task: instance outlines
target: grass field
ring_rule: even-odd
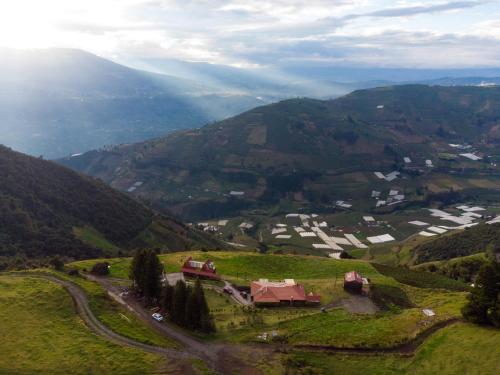
[[[95,247],[108,251],[111,254],[118,254],[119,248],[107,240],[103,235],[93,228],[87,226],[85,227],[74,227],[73,232],[77,238],[78,238],[83,242]]]
[[[369,263],[358,260],[335,260],[321,257],[290,255],[262,255],[255,252],[213,252],[192,251],[159,255],[161,260],[167,272],[179,272],[184,261],[191,255],[194,259],[203,261],[210,258],[215,264],[219,275],[236,283],[244,283],[261,278],[266,278],[278,280],[285,278],[294,278],[299,280],[318,279],[331,279],[343,277],[344,273],[352,270],[356,270],[365,276],[376,279],[384,279],[385,277],[376,271]],[[131,258],[106,259],[110,264],[110,277],[127,278]],[[70,264],[80,269],[90,269],[94,263],[103,260],[86,260]]]
[[[466,285],[434,274],[392,268],[379,270],[379,266],[360,260],[335,260],[323,257],[282,255],[263,255],[247,252],[189,252],[166,254],[159,256],[168,272],[178,272],[181,265],[190,256],[197,260],[211,259],[217,267],[217,272],[225,278],[239,285],[249,285],[250,281],[261,278],[280,280],[284,278],[293,278],[304,284],[306,291],[314,291],[322,296],[322,303],[327,304],[350,296],[343,288],[343,276],[345,272],[356,270],[369,279],[385,302],[385,309],[374,315],[358,315],[349,313],[339,308],[331,310],[326,314],[321,313],[317,307],[301,308],[269,308],[249,309],[234,304],[228,297],[209,290],[205,291],[218,331],[214,339],[226,341],[245,342],[255,341],[260,333],[275,330],[288,337],[291,344],[330,345],[348,347],[387,347],[409,340],[434,323],[459,316],[465,297]],[[112,277],[126,277],[130,258],[109,259]],[[421,308],[433,308],[437,315],[432,321],[425,318]],[[73,263],[75,267],[89,269],[95,260]],[[406,303],[397,303],[403,299]]]
[[[490,329],[463,323],[457,323],[435,333],[423,344],[414,357],[406,358],[395,355],[373,356],[310,353],[298,352],[290,355],[287,361],[290,374],[316,374],[320,375],[339,374],[363,375],[367,374],[380,375],[423,375],[432,374],[453,375],[463,374],[472,375],[496,375],[500,366],[500,357],[495,352],[500,346],[500,330]]]
[[[107,294],[97,283],[90,281],[78,276],[69,276],[61,272],[57,272],[50,270],[43,270],[44,273],[50,273],[57,277],[70,281],[80,286],[85,292],[89,301],[89,305],[93,312],[98,319],[112,330],[122,335],[147,344],[166,347],[177,347],[177,343],[157,333],[144,323],[128,310],[111,299]]]
[[[0,276],[0,334],[2,338],[0,342],[0,374],[124,374],[155,373],[162,364],[159,357],[139,351],[121,347],[106,341],[90,332],[75,312],[71,298],[61,286],[39,279],[24,277]]]

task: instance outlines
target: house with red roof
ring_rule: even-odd
[[[216,280],[220,280],[220,276],[216,274],[216,269],[214,263],[210,260],[205,261],[207,262],[202,262],[193,260],[192,257],[189,257],[182,266],[181,271],[184,276],[193,277],[206,278]]]
[[[355,271],[351,271],[344,274],[344,289],[345,289],[352,292],[361,293],[363,286],[363,279],[361,275]]]
[[[312,293],[306,294],[304,286],[296,283],[293,279],[286,279],[281,282],[272,282],[265,279],[261,279],[258,281],[253,281],[250,286],[251,292],[251,298],[255,305],[260,306],[276,306],[283,305],[292,306],[315,305],[320,304],[320,296]]]

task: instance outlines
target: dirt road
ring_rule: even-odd
[[[207,343],[199,340],[187,333],[167,322],[160,323],[152,319],[150,311],[134,298],[120,297],[121,288],[113,284],[111,280],[91,275],[86,275],[87,278],[100,284],[108,293],[112,298],[126,307],[142,320],[156,331],[163,335],[173,339],[184,346],[184,350],[188,355],[200,358],[211,368],[221,374],[234,374],[257,375],[262,373],[251,363],[247,363],[241,359],[241,354],[244,350],[246,356],[266,356],[272,354],[273,348],[260,347],[256,348],[249,346],[234,345]]]
[[[117,344],[143,350],[152,353],[162,355],[175,360],[181,360],[187,367],[179,373],[187,374],[192,373],[188,359],[197,358],[201,359],[216,373],[224,375],[229,374],[258,375],[263,373],[254,366],[255,362],[266,358],[273,359],[274,347],[270,345],[257,346],[203,342],[169,323],[159,323],[152,319],[150,311],[145,308],[134,298],[123,299],[120,295],[121,290],[119,286],[114,285],[110,279],[96,277],[89,275],[88,278],[100,284],[108,293],[111,297],[135,314],[144,322],[161,334],[171,338],[184,346],[181,350],[170,349],[141,343],[129,338],[119,335],[100,322],[91,311],[85,292],[74,283],[49,275],[29,273],[30,274],[16,274],[25,277],[35,277],[45,279],[63,286],[73,298],[76,310],[86,324],[92,331],[108,340]],[[346,348],[331,346],[301,345],[294,346],[294,348],[313,351],[324,351],[334,353],[374,355],[395,354],[411,356],[429,336],[438,330],[458,321],[458,319],[451,319],[434,325],[409,342],[390,348]]]
[[[65,281],[58,278],[46,275],[36,275],[31,274],[23,276],[41,278],[58,284],[64,287],[71,296],[74,302],[75,306],[77,312],[88,327],[95,333],[117,344],[140,349],[151,353],[169,356],[179,358],[187,358],[189,357],[188,353],[182,351],[144,344],[118,334],[111,330],[97,319],[89,307],[87,297],[82,289],[76,285],[68,281]]]

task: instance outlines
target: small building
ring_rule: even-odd
[[[192,260],[192,257],[189,257],[183,265],[181,271],[184,276],[204,278],[212,279],[216,280],[220,280],[220,276],[216,274],[216,269],[214,264],[212,261],[208,260],[205,262],[196,261]]]
[[[293,306],[316,305],[320,304],[320,296],[312,293],[306,294],[304,286],[296,283],[294,279],[286,279],[280,282],[272,282],[265,279],[261,279],[258,281],[253,281],[250,286],[251,294],[251,300],[258,306]]]
[[[352,272],[347,272],[344,276],[344,289],[348,290],[353,292],[360,293],[362,292],[363,284],[363,279],[361,275],[355,271],[350,271]]]

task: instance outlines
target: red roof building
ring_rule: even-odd
[[[356,292],[361,292],[363,287],[363,280],[362,276],[358,273],[354,271],[353,271],[346,273],[344,276],[344,289],[345,289]]]
[[[216,269],[214,264],[212,261],[208,260],[205,262],[196,261],[192,260],[192,257],[189,257],[184,264],[181,269],[181,271],[185,276],[196,277],[212,279],[216,280],[220,280],[220,277],[216,273]]]
[[[295,305],[318,304],[320,303],[320,296],[312,293],[306,294],[303,285],[298,284],[292,279],[287,279],[282,282],[270,282],[266,279],[261,279],[261,280],[251,282],[251,298],[256,305]]]

